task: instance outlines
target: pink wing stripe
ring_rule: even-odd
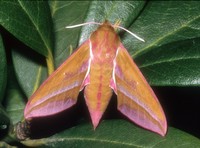
[[[34,117],[36,116],[34,115],[38,115],[47,116],[50,114],[54,114],[62,111],[70,107],[76,103],[76,100],[72,99],[65,99],[67,100],[58,101],[54,101],[54,103],[47,103],[49,104],[44,106],[44,107],[34,110],[29,114],[26,116],[26,120],[27,119]]]
[[[162,135],[163,136],[165,135],[158,125],[154,124],[151,120],[147,120],[149,119],[144,115],[146,114],[142,114],[138,112],[138,110],[131,109],[131,108],[125,105],[120,105],[118,109],[131,120],[137,124],[143,127],[144,128],[148,129]]]
[[[33,105],[36,106],[42,103],[44,103],[44,102],[49,100],[49,99],[59,95],[60,94],[64,93],[69,90],[76,87],[80,86],[82,82],[78,81],[75,81],[75,82],[69,85],[68,86],[61,89],[55,91],[40,99],[40,101],[39,101]]]
[[[136,97],[127,91],[124,87],[119,85],[118,88],[119,91],[129,98],[135,102],[138,102],[136,103],[151,115],[151,118],[152,116],[155,120],[159,121],[160,120],[156,117],[158,116],[155,116],[155,115],[151,109]]]

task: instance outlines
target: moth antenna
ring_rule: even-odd
[[[114,26],[113,24],[114,29],[115,27],[118,28],[119,28],[127,32],[139,40],[143,42],[145,42],[144,39],[141,38],[135,34],[128,30],[123,27],[122,27],[117,24],[121,23],[120,22],[116,23]],[[85,22],[87,23],[76,24],[78,25],[67,26],[64,28],[74,28],[87,25],[94,24],[98,25],[102,25],[102,23],[94,22]]]
[[[85,22],[87,23],[76,24],[78,25],[67,26],[64,28],[74,28],[78,27],[92,24],[101,25],[101,23],[93,22]]]
[[[139,40],[143,42],[145,42],[145,40],[141,38],[132,32],[128,30],[123,27],[119,26],[114,26],[121,29],[127,32]]]

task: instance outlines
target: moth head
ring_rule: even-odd
[[[128,30],[121,26],[119,26],[120,21],[115,23],[114,25],[110,24],[108,20],[106,20],[102,23],[94,22],[88,22],[80,24],[70,26],[66,26],[66,28],[74,28],[87,25],[93,24],[100,25],[98,29],[104,28],[102,29],[114,30],[115,32],[115,28],[118,28],[123,30],[127,32],[139,40],[145,42],[144,39],[141,38],[132,32]]]

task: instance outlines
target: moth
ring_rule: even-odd
[[[164,112],[156,96],[142,74],[121,42],[119,37],[115,29],[123,27],[110,24],[107,20],[105,22],[99,25],[98,29],[91,34],[89,38],[54,72],[47,79],[31,97],[26,106],[24,112],[24,116],[27,121],[29,121],[33,118],[47,116],[56,114],[65,110],[76,104],[78,95],[80,91],[84,90],[84,96],[91,118],[94,129],[98,126],[101,118],[107,107],[113,92],[117,95],[117,106],[118,110],[136,124],[146,129],[150,130],[163,136],[166,134],[167,128],[167,124]],[[141,40],[141,39],[132,33],[135,36]]]

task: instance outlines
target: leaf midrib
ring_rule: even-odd
[[[157,64],[168,63],[179,61],[184,60],[189,60],[200,59],[200,57],[189,57],[187,58],[176,58],[172,59],[172,58],[168,60],[162,60],[150,63],[141,65],[141,66],[138,67],[143,68],[150,66],[153,66]]]
[[[143,148],[144,146],[137,145],[132,143],[122,142],[115,141],[111,140],[102,139],[90,138],[74,137],[70,138],[57,138],[48,140],[46,141],[51,142],[66,141],[93,141],[103,143],[109,143],[117,145],[132,146],[139,148]]]
[[[47,43],[40,31],[39,26],[38,28],[37,24],[35,24],[32,18],[29,14],[25,7],[23,7],[23,4],[19,1],[21,0],[18,0],[18,2],[19,4],[26,13],[29,18],[35,27],[38,32],[38,33],[44,44],[49,54],[50,52],[51,54],[50,48]],[[47,56],[50,54],[46,55]]]

